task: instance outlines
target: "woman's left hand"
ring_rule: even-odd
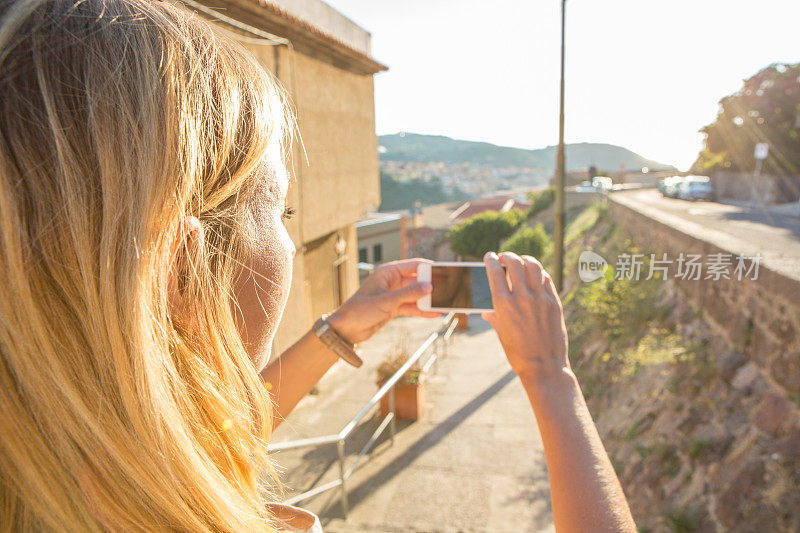
[[[423,259],[411,259],[387,263],[380,266],[364,281],[359,290],[328,318],[328,322],[340,335],[353,344],[367,340],[391,319],[399,315],[416,316],[430,318],[440,317],[440,313],[421,311],[417,306],[417,300],[432,292],[430,283],[417,282],[416,278],[417,266],[421,263],[430,261]]]

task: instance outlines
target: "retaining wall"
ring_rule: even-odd
[[[722,171],[712,173],[711,182],[717,197],[738,200],[749,201],[766,204],[776,204],[799,201],[800,197],[800,177],[763,175],[757,176],[753,173]]]
[[[800,281],[772,270],[761,263],[757,280],[745,279],[696,280],[673,279],[677,286],[682,289],[692,306],[703,313],[703,318],[716,328],[733,350],[739,351],[758,367],[767,380],[795,397],[800,393],[800,340],[797,335],[800,328]],[[640,248],[659,257],[664,252],[673,260],[681,253],[702,254],[704,258],[716,253],[734,253],[681,231],[617,201],[610,195],[609,208],[612,217]]]

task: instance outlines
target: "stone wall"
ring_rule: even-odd
[[[665,319],[656,319],[651,326],[664,332],[660,339],[668,343],[669,334],[679,335],[679,345],[691,355],[665,363],[650,362],[626,379],[606,363],[607,343],[586,344],[581,357],[584,376],[591,376],[604,386],[587,401],[641,531],[757,531],[800,532],[800,349],[797,332],[800,326],[800,282],[761,266],[757,280],[688,281],[673,278],[662,285],[656,305],[671,309]],[[643,252],[669,255],[731,253],[632,209],[609,196],[610,217]],[[658,350],[658,344],[642,344],[641,338],[635,350]]]
[[[762,175],[755,177],[753,173],[733,172],[722,171],[713,173],[711,179],[715,194],[720,198],[757,202],[765,204],[777,204],[798,201],[800,197],[800,177]]]
[[[758,279],[702,280],[673,280],[689,301],[728,343],[730,350],[744,355],[751,366],[757,368],[768,382],[791,397],[800,398],[800,340],[797,333],[800,328],[800,281],[780,274],[760,264]],[[634,243],[644,249],[657,254],[666,253],[671,259],[682,253],[702,254],[705,258],[710,254],[731,252],[689,235],[614,201],[611,195],[609,203],[610,212],[614,221],[630,235]]]

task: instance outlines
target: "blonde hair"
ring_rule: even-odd
[[[264,155],[286,140],[286,117],[282,94],[264,70],[245,52],[178,7],[150,0],[0,0],[0,341],[0,530],[137,531],[149,530],[236,531],[272,530],[258,473],[264,469],[274,477],[265,449],[271,427],[271,403],[237,331],[231,297],[245,245],[239,230],[244,208],[261,178],[270,179]],[[191,304],[179,321],[173,315],[168,297],[170,246],[180,219],[197,215],[206,235],[199,245],[182,249],[181,292]]]

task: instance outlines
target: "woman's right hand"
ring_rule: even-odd
[[[530,256],[520,256],[506,251],[498,255],[490,251],[484,257],[492,296],[494,311],[482,315],[496,330],[511,367],[523,381],[562,372],[570,366],[567,355],[568,341],[561,302],[551,278],[538,261]]]
[[[512,368],[520,378],[533,408],[543,445],[549,475],[554,524],[557,531],[594,531],[635,532],[636,528],[623,492],[586,405],[576,378],[570,369],[567,354],[568,343],[561,302],[550,277],[534,258],[510,253],[487,253],[484,259],[492,292],[494,311],[482,315],[496,330]]]

